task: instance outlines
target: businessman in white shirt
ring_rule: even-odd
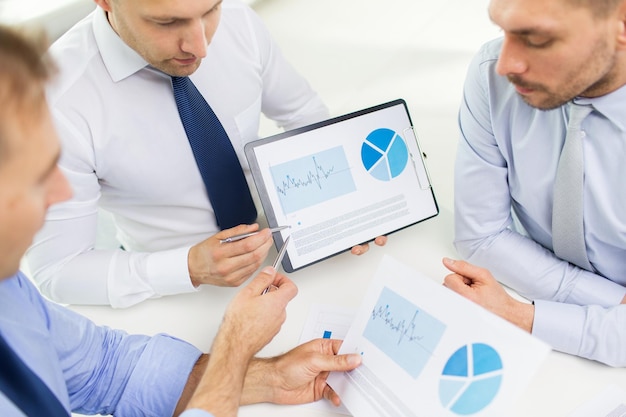
[[[327,118],[328,110],[306,81],[288,64],[256,14],[237,0],[161,0],[96,0],[97,9],[62,36],[49,50],[60,69],[56,82],[49,88],[48,97],[63,148],[60,166],[75,191],[73,199],[50,209],[45,225],[27,254],[28,265],[42,293],[60,303],[99,304],[126,307],[150,298],[193,291],[200,285],[238,286],[260,267],[273,242],[268,228],[254,236],[221,246],[219,240],[232,235],[258,230],[258,224],[242,225],[220,231],[180,118],[172,92],[172,76],[189,76],[223,125],[250,185],[252,181],[242,148],[257,137],[261,112],[286,130]],[[123,249],[94,249],[99,206],[112,214]],[[365,253],[367,245],[353,247],[353,253]],[[384,237],[376,241],[384,245]]]

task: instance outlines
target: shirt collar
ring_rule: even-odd
[[[96,42],[105,66],[111,77],[114,82],[120,81],[132,75],[138,71],[146,67],[148,64],[139,54],[125,43],[112,28],[106,16],[106,12],[98,6],[94,12],[93,27]]]
[[[626,119],[624,109],[624,103],[626,103],[626,84],[618,89],[608,94],[599,97],[589,98],[578,97],[573,100],[576,104],[586,105],[591,104],[597,112],[599,112],[622,130],[626,130]]]

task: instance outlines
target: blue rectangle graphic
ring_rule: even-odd
[[[343,147],[340,146],[269,167],[272,177],[284,214],[289,214],[294,212],[355,191],[357,191]]]
[[[384,287],[374,308],[364,331],[363,336],[382,351],[410,375],[414,378],[418,377],[444,334],[446,325],[388,288]]]

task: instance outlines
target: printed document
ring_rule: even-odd
[[[531,380],[533,375],[550,351],[550,347],[522,330],[410,268],[387,256],[383,260],[344,340],[340,353],[356,352],[362,354],[363,364],[353,371],[331,374],[327,382],[339,394],[345,407],[356,417],[374,417],[501,416],[509,414],[516,398]]]

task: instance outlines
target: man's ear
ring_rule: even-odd
[[[617,12],[617,46],[619,50],[626,50],[626,0],[623,0],[618,7]]]
[[[111,0],[94,0],[95,3],[106,12],[111,12]]]

